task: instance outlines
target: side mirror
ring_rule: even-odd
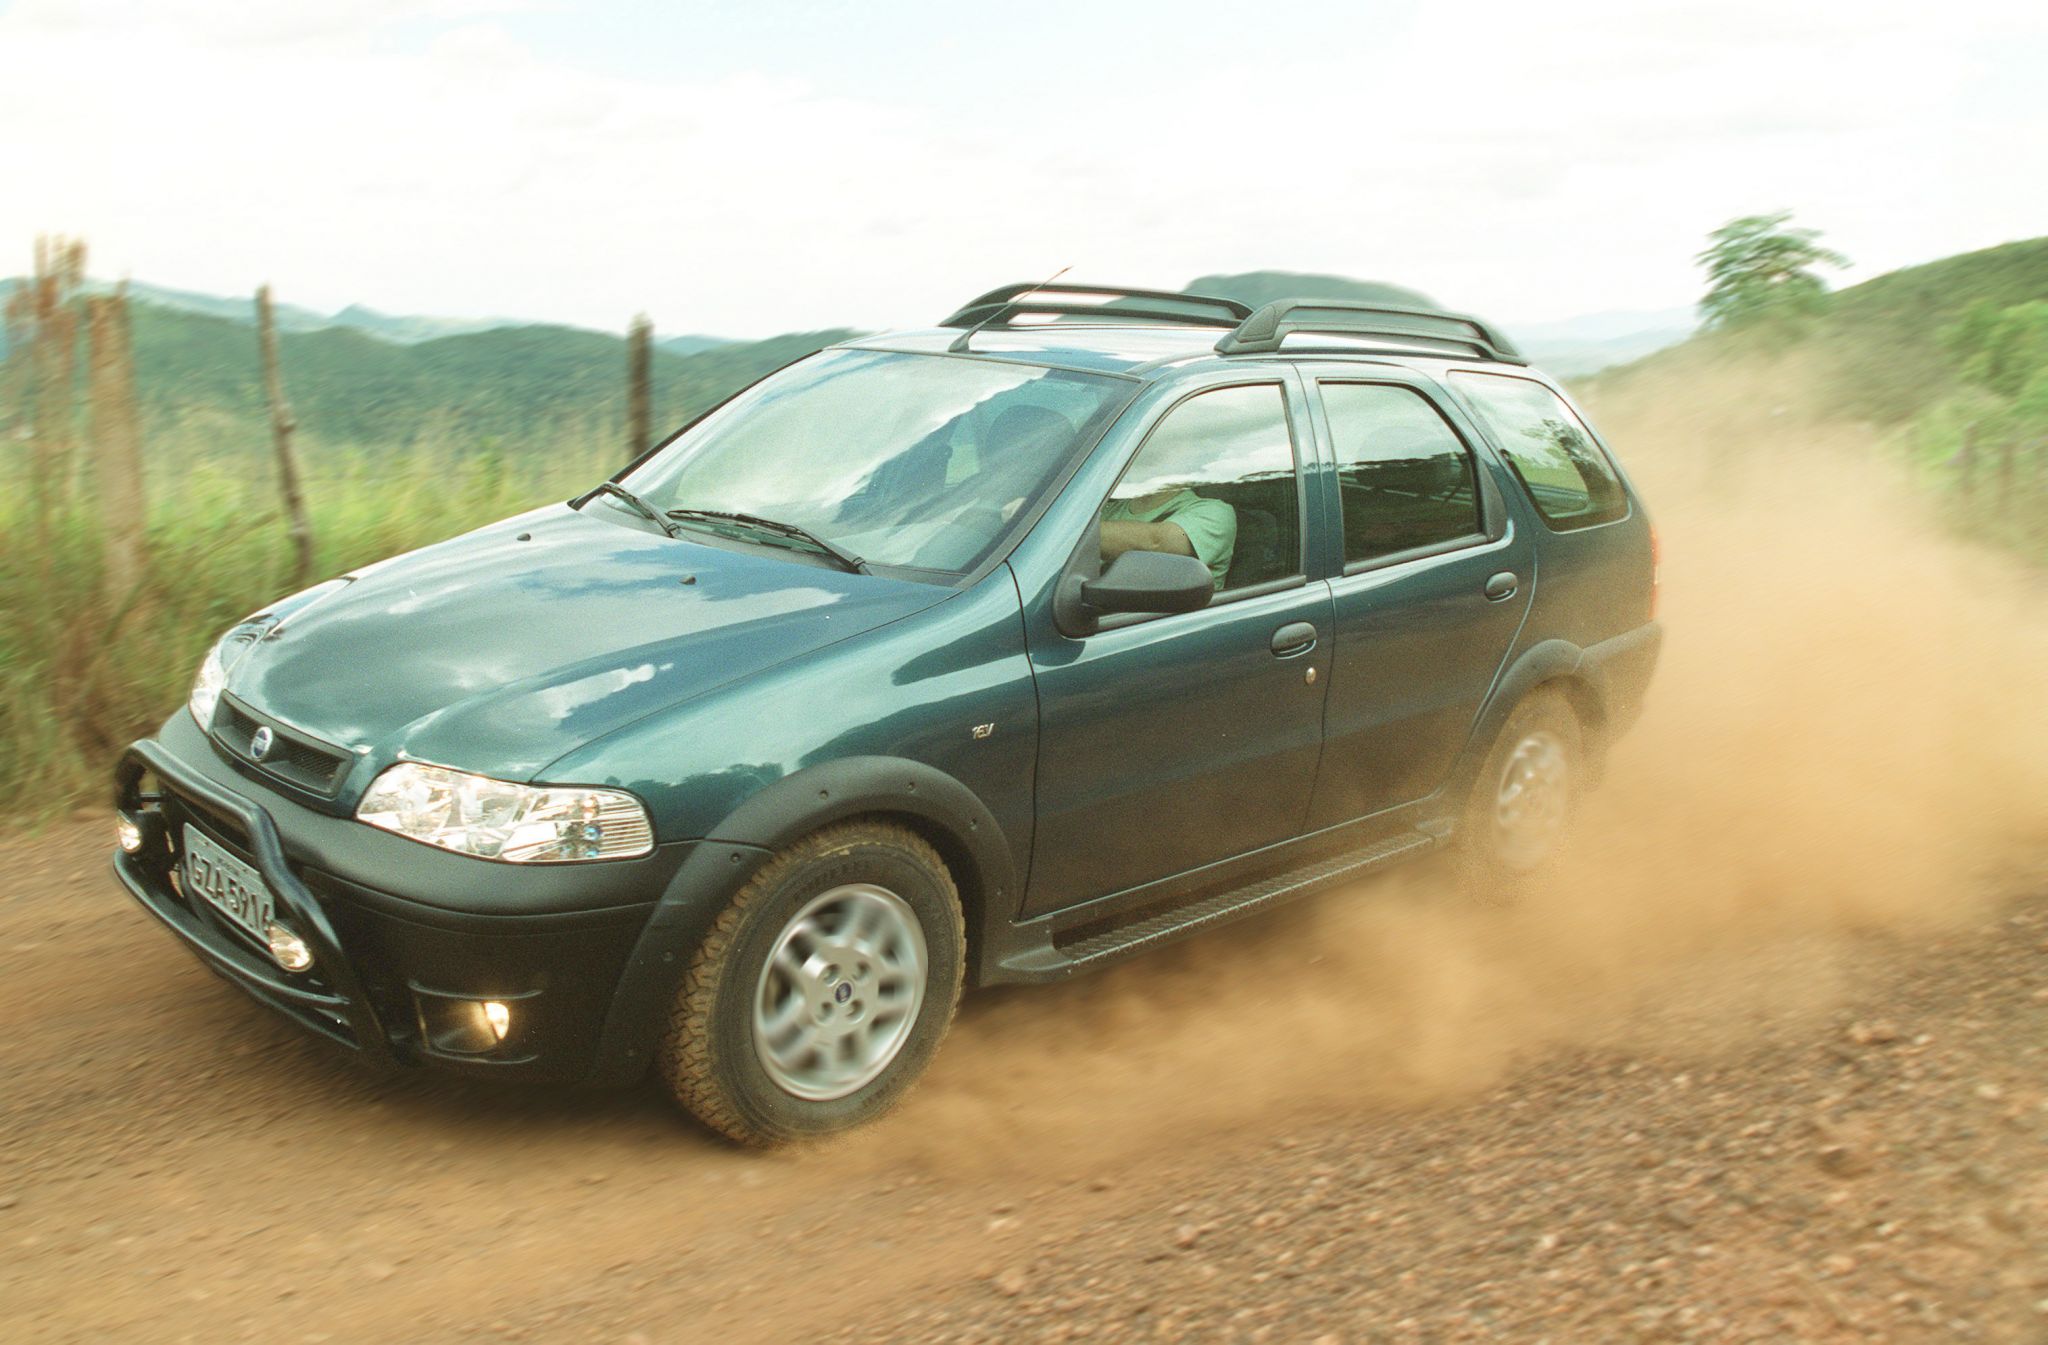
[[[1208,605],[1214,593],[1214,580],[1207,566],[1196,557],[1158,552],[1132,551],[1118,556],[1100,577],[1080,584],[1081,603],[1098,613],[1178,613],[1198,610]]]

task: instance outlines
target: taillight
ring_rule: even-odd
[[[1657,616],[1660,592],[1661,540],[1653,524],[1650,530],[1650,544],[1652,568],[1649,603],[1649,620],[1655,620]]]

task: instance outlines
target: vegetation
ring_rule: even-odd
[[[343,327],[279,335],[281,373],[306,434],[380,453],[407,451],[421,443],[462,440],[542,451],[579,427],[609,421],[612,442],[624,441],[627,408],[626,341],[618,336],[555,326],[518,326],[397,345]],[[138,303],[135,314],[135,346],[145,433],[152,437],[184,430],[225,434],[237,446],[257,452],[267,443],[267,416],[253,330],[237,322]],[[685,357],[656,347],[651,356],[655,432],[687,420],[771,369],[851,333],[840,330],[723,346]]]
[[[1777,366],[1800,385],[1785,388],[1786,399],[1815,418],[1868,421],[1884,433],[1901,461],[1941,500],[1958,531],[2048,563],[2048,238],[2016,242],[1886,274],[1831,294],[1801,298],[1796,322],[1727,322],[1628,366],[1605,371],[1585,384],[1591,393],[1712,369],[1722,362]],[[1717,240],[1748,221],[1737,221],[1710,236]]]
[[[1819,365],[1819,397],[1827,412],[1897,428],[1968,387],[1967,360],[1951,336],[1968,314],[2048,300],[2048,237],[2011,243],[1892,272],[1827,295],[1795,338],[1805,365]],[[1739,326],[1712,329],[1630,364],[1603,371],[1591,381],[1593,385],[1623,383],[1706,358],[1776,357],[1784,348],[1769,337]]]
[[[291,589],[575,493],[624,465],[629,416],[628,341],[600,333],[548,326],[504,326],[399,345],[279,305],[275,336],[282,389],[275,410],[291,428],[288,460],[273,450],[274,415],[252,320],[112,296],[84,279],[82,248],[54,242],[40,248],[35,279],[7,283],[10,357],[0,371],[0,785],[15,810],[41,816],[103,794],[113,755],[181,704],[200,656],[224,626]],[[637,350],[638,435],[660,436],[770,370],[851,333],[836,331],[710,346],[683,356],[642,339]],[[77,355],[88,312],[95,337],[89,379]],[[297,492],[279,491],[285,461],[300,476]],[[285,502],[300,497],[307,519],[295,527]]]
[[[1883,424],[1902,424],[1962,388],[1969,380],[1947,333],[1971,310],[1986,305],[1999,309],[2048,298],[2048,237],[2012,243],[1882,275],[1832,295],[1811,340],[1832,350],[1832,396],[1845,412]]]
[[[1783,331],[1818,312],[1825,302],[1828,287],[1813,271],[1818,266],[1847,267],[1848,259],[1820,245],[1818,230],[1789,227],[1790,211],[1735,219],[1709,234],[1709,246],[1696,259],[1707,272],[1710,287],[1699,308],[1707,327],[1746,327],[1769,323]]]
[[[117,600],[106,576],[99,515],[89,508],[66,509],[50,522],[48,551],[40,554],[18,470],[0,497],[0,796],[32,818],[102,796],[113,756],[182,703],[205,648],[231,623],[292,588],[295,563],[271,466],[187,433],[151,440],[150,507],[145,546],[150,561],[139,586]],[[304,454],[304,489],[316,541],[311,576],[320,580],[519,511],[566,498],[620,466],[617,437],[585,434],[547,454],[512,455],[463,443],[425,442],[389,461],[334,445]]]

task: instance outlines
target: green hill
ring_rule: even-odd
[[[1846,408],[1882,421],[1901,420],[1916,413],[1938,397],[1953,391],[1952,359],[1942,342],[1942,333],[1976,302],[1989,301],[2003,307],[2048,298],[2048,236],[1999,246],[1885,274],[1835,294],[1821,333],[1837,347],[1839,391]]]
[[[1957,363],[1942,337],[1971,305],[1983,300],[2005,307],[2048,298],[2048,236],[2002,245],[1888,273],[1831,294],[1823,312],[1798,338],[1797,347],[1818,357],[1823,369],[1823,398],[1832,411],[1890,425],[1905,422],[1959,390]],[[1645,376],[1671,372],[1700,357],[1782,354],[1784,337],[1768,330],[1709,331],[1634,363],[1601,373],[1594,384],[1614,386]]]
[[[326,443],[395,450],[426,443],[542,448],[569,435],[587,443],[622,434],[625,410],[625,341],[607,334],[555,326],[509,326],[398,345],[345,326],[280,334],[280,363],[289,399],[307,437]],[[155,439],[208,432],[230,448],[264,443],[266,421],[253,330],[239,321],[138,302],[133,309],[137,372],[146,434]],[[720,346],[693,355],[654,351],[655,424],[660,431],[682,423],[770,370],[852,333],[837,329]]]
[[[625,343],[619,336],[564,326],[507,324],[433,337],[439,318],[392,318],[355,308],[331,317],[293,308],[282,312],[281,359],[287,390],[308,443],[376,452],[426,445],[541,450],[568,442],[602,445],[623,435]],[[1941,335],[1971,303],[1987,298],[2008,305],[2048,297],[2048,237],[1997,247],[1891,273],[1838,292],[1803,341],[1824,358],[1827,401],[1843,412],[1896,424],[1955,391],[1957,376]],[[146,435],[172,452],[198,447],[257,450],[268,438],[248,303],[134,285],[135,347]],[[674,427],[776,367],[850,334],[839,329],[712,345],[707,338],[663,338],[653,353],[657,430]],[[1288,297],[1331,297],[1411,307],[1433,307],[1425,294],[1380,282],[1280,271],[1199,276],[1186,288],[1257,304]],[[1601,383],[1680,366],[1671,362],[1750,349],[1762,338],[1753,332],[1707,333],[1596,378]],[[12,418],[13,408],[0,407],[0,423]]]

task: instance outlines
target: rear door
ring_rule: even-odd
[[[1426,797],[1445,783],[1525,617],[1536,582],[1533,535],[1512,518],[1491,464],[1461,413],[1427,380],[1381,368],[1368,373],[1318,373],[1309,381],[1320,452],[1337,486],[1326,496],[1328,528],[1342,540],[1341,571],[1332,581],[1336,647],[1326,715],[1325,745],[1309,817],[1309,829],[1343,823]]]
[[[1543,583],[1532,613],[1533,629],[1546,638],[1560,638],[1585,648],[1643,625],[1649,614],[1654,563],[1648,518],[1634,504],[1619,470],[1574,408],[1556,391],[1536,379],[1489,370],[1454,370],[1447,380],[1453,394],[1487,432],[1509,474],[1506,486],[1539,516],[1543,538]]]

